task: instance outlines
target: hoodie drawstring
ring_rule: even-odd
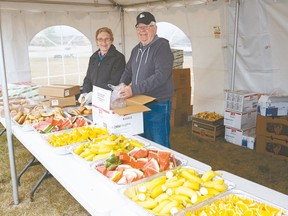
[[[148,55],[149,55],[150,47],[148,47],[147,54],[146,53],[145,65],[147,63]]]

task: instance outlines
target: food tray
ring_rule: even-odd
[[[105,137],[100,137],[90,141],[82,143],[69,149],[69,150],[75,157],[77,159],[83,164],[86,165],[91,166],[92,163],[96,161],[108,158],[112,153],[122,152],[124,147],[125,148],[127,152],[131,150],[135,147],[145,147],[149,146],[149,143],[140,141],[134,137],[132,136],[117,134],[109,134],[109,136]],[[90,150],[94,148],[93,145],[96,145],[96,148],[99,148],[99,145],[103,147],[104,151],[102,148],[100,155],[99,150],[95,151],[95,149],[91,152],[85,156],[85,158],[75,153],[76,148],[83,146],[81,153],[86,149],[90,149]],[[120,142],[117,142],[117,137],[115,140],[116,144],[112,142],[114,142],[112,138],[110,137],[114,136],[118,137],[118,141],[120,138]],[[94,153],[94,156],[91,155]],[[128,144],[129,148],[127,146]]]
[[[26,131],[33,131],[34,129],[32,125],[33,124],[20,124],[13,119],[12,120],[13,124],[17,125],[20,129],[21,127],[21,130]]]
[[[64,131],[75,128],[79,127],[92,125],[93,123],[92,121],[82,116],[73,116],[75,117],[69,116],[71,117],[66,117],[63,119],[53,119],[52,122],[54,123],[52,123],[48,121],[43,121],[36,124],[32,124],[34,131],[41,134],[47,134]],[[54,121],[59,121],[59,123],[55,123]],[[79,119],[82,122],[78,122]],[[72,118],[77,118],[75,119]],[[55,125],[52,124],[57,124]]]
[[[42,106],[38,105],[26,105],[25,107],[21,106],[15,110],[14,110],[13,114],[11,111],[12,121],[12,122],[23,130],[25,131],[29,131],[34,130],[32,123],[39,120],[37,119],[44,119],[43,115],[42,117],[41,114],[42,113],[52,113],[52,111],[47,109]],[[17,119],[17,120],[15,119],[16,117]]]
[[[97,127],[94,125],[89,125],[91,126],[87,126],[76,128],[68,129],[64,131],[60,131],[47,134],[43,134],[42,137],[45,141],[45,143],[51,147],[57,154],[67,154],[71,153],[70,149],[75,146],[79,145],[84,142],[85,142],[90,139],[91,136],[87,135],[87,139],[84,135],[82,137],[81,134],[82,134],[89,131],[95,133],[93,134],[97,134],[93,131],[99,131],[99,134],[104,133],[102,134],[108,133],[107,129],[103,128]],[[66,143],[62,144],[59,144],[59,147],[54,147],[54,146],[50,144],[48,140],[54,137],[55,136],[62,136],[63,134],[63,139],[59,138],[60,142],[62,141],[60,140],[65,140]],[[75,138],[79,138],[80,139],[75,139]]]
[[[109,172],[105,175],[96,169],[97,167],[101,169],[105,166],[105,162],[107,159],[97,161],[93,163],[92,163],[91,167],[93,171],[94,172],[102,177],[107,181],[112,183],[115,187],[131,184],[132,182],[134,183],[141,180],[145,178],[148,178],[154,174],[150,173],[152,175],[145,177],[145,170],[142,169],[146,165],[147,170],[149,170],[149,162],[148,160],[149,156],[147,155],[146,157],[137,157],[137,160],[135,157],[131,156],[131,158],[135,159],[135,162],[140,158],[140,163],[141,165],[143,160],[147,159],[147,161],[145,165],[143,162],[143,167],[139,167],[141,166],[137,164],[134,164],[137,166],[133,167],[131,166],[131,162],[124,161],[119,165],[116,166],[113,170],[109,171],[105,170],[105,172]],[[168,170],[175,168],[179,166],[185,166],[187,163],[187,161],[174,155],[172,152],[168,151],[164,151],[157,148],[153,146],[149,146],[145,148],[143,148],[144,151],[147,150],[149,155],[150,150],[156,153],[155,157],[156,156],[158,151],[168,152],[171,154],[169,160],[170,164],[169,167],[173,166],[174,160],[175,158],[175,162],[176,166],[171,168],[165,169]],[[119,182],[114,181],[110,178],[109,180],[108,176],[111,174],[117,174],[123,177],[123,173],[126,173],[130,178],[131,182],[127,182],[127,180],[125,176],[122,180],[122,182],[120,176],[119,178]],[[132,152],[132,153],[136,151],[136,149],[135,148]],[[153,163],[150,162],[150,163],[153,167]],[[157,174],[162,171],[160,167],[160,171]],[[159,164],[158,160],[157,159],[157,164]],[[120,172],[115,172],[115,171],[119,171]],[[155,162],[155,160],[152,161]],[[136,173],[137,177],[135,175]],[[124,171],[121,170],[123,169]]]
[[[174,215],[182,211],[192,205],[192,206],[206,201],[218,196],[224,192],[224,190],[220,190],[215,193],[215,188],[213,192],[210,188],[208,193],[207,185],[205,190],[203,181],[199,184],[197,190],[195,184],[199,179],[189,176],[189,181],[179,173],[184,173],[183,170],[186,170],[185,177],[187,172],[191,174],[193,170],[200,175],[194,175],[201,179],[203,174],[205,177],[210,172],[218,173],[211,170],[207,171],[198,170],[190,166],[183,166],[151,176],[150,178],[143,179],[124,187],[119,188],[120,193],[124,196],[125,199],[132,201],[131,206],[136,211],[141,211],[146,210],[147,215],[154,215],[158,216],[163,215]],[[215,183],[224,185],[226,191],[232,190],[235,186],[235,184],[217,175],[213,175],[213,182]],[[179,183],[183,180],[184,178],[184,183]],[[195,183],[191,185],[191,181]],[[217,183],[221,181],[223,183]],[[162,192],[164,188],[165,192]],[[167,206],[165,210],[164,206]],[[173,173],[172,178],[171,173]]]
[[[238,207],[233,209],[238,211],[239,215],[244,215],[245,211],[251,211],[256,213],[250,215],[257,215],[257,209],[262,209],[259,211],[259,215],[268,215],[287,216],[288,214],[288,210],[280,207],[272,203],[243,191],[236,189],[232,189],[204,202],[197,204],[186,209],[176,214],[178,216],[184,216],[192,214],[194,216],[207,215],[204,213],[200,213],[206,208],[204,207],[209,207],[209,209],[213,209],[211,208],[212,204],[215,211],[219,213],[222,211],[224,216],[224,205],[225,206],[224,202],[227,201],[231,203],[234,199],[234,206]],[[278,209],[282,212],[278,214],[273,214],[267,211],[271,210],[270,207]],[[243,201],[249,199],[251,204],[247,201]],[[226,210],[227,213],[233,211]],[[261,210],[266,212],[266,214],[263,212],[261,214]],[[245,214],[249,215],[248,213]],[[258,205],[255,204],[260,204]]]
[[[77,114],[73,113],[73,110],[79,110],[80,112],[80,106],[75,106],[71,107],[67,107],[63,108],[64,112],[66,112],[70,115],[72,116],[76,116]],[[87,113],[83,112],[85,113],[81,112],[80,114],[77,115],[79,115],[83,116],[92,121],[93,119],[92,114],[92,110],[91,111],[91,113]],[[92,109],[92,108],[92,106],[86,106],[85,105],[86,109]]]

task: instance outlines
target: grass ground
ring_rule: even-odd
[[[288,160],[282,160],[261,154],[254,151],[227,143],[223,139],[216,142],[207,142],[194,137],[191,133],[191,125],[183,127],[176,127],[172,129],[171,138],[171,145],[173,149],[211,166],[213,170],[224,170],[258,183],[288,195],[288,186],[287,182],[288,176]],[[10,171],[7,142],[6,141],[6,133],[0,137],[0,164],[1,168],[0,175],[0,215],[11,216],[25,215],[58,216],[71,215],[84,216],[89,215],[75,199],[53,178],[48,178],[43,182],[35,193],[33,202],[30,201],[30,192],[36,183],[46,170],[40,165],[32,167],[21,177],[21,186],[19,186],[19,205],[14,205],[13,200]],[[18,174],[28,162],[32,159],[32,155],[28,152],[22,144],[14,138],[14,145],[15,161]],[[0,132],[3,127],[0,124]]]

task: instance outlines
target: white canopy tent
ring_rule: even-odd
[[[31,81],[28,46],[32,38],[40,31],[50,26],[57,25],[67,25],[75,28],[82,32],[92,42],[93,50],[97,50],[94,39],[95,31],[98,27],[107,26],[113,30],[115,38],[114,44],[128,59],[133,46],[138,42],[134,28],[136,15],[141,11],[146,10],[151,12],[155,15],[157,22],[167,22],[173,24],[181,29],[191,41],[192,47],[193,65],[191,65],[194,80],[192,84],[193,92],[193,113],[207,110],[223,113],[224,109],[224,90],[231,88],[231,80],[235,80],[232,88],[236,90],[241,89],[262,93],[269,93],[276,89],[280,89],[284,93],[288,94],[288,62],[286,58],[288,50],[288,26],[287,22],[288,0],[240,0],[238,31],[238,38],[235,67],[235,74],[232,75],[235,34],[235,22],[236,0],[168,0],[164,1],[124,0],[113,1],[107,0],[27,0],[13,0],[9,1],[0,0],[1,18],[1,29],[3,45],[3,53],[7,79],[8,83]],[[214,36],[214,26],[219,26],[221,31],[220,39]]]

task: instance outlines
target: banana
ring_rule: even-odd
[[[163,200],[160,202],[159,203],[156,207],[152,209],[153,213],[159,214],[162,209],[169,203],[172,202],[170,200],[166,199],[164,200]]]
[[[219,194],[221,192],[213,188],[205,188],[208,190],[208,194],[210,194],[214,196]]]
[[[189,197],[184,195],[178,194],[174,194],[170,196],[171,201],[172,200],[176,200],[179,204],[180,203],[186,202],[191,203],[191,199],[189,199]]]
[[[216,185],[220,185],[224,184],[224,179],[217,179],[217,180],[205,182],[201,184],[206,187],[212,188]]]
[[[213,188],[220,192],[226,191],[228,189],[227,185],[223,184],[217,184],[216,186],[215,184]]]
[[[163,193],[159,195],[154,199],[154,200],[159,203],[163,201],[164,200],[169,198],[169,195],[167,193]]]
[[[216,173],[212,170],[208,170],[210,171],[207,171],[202,175],[201,179],[205,182],[212,180],[216,175]]]
[[[190,188],[194,190],[199,190],[200,188],[200,183],[199,182],[185,181],[183,185],[184,186]]]
[[[152,190],[150,194],[150,195],[153,199],[157,197],[158,196],[163,193],[162,186],[163,185],[159,184],[155,186]]]
[[[178,206],[179,204],[177,201],[173,200],[171,201],[163,207],[161,211],[159,212],[161,216],[161,214],[170,214],[170,210],[173,208]]]
[[[142,193],[139,193],[138,196],[138,200],[143,201],[145,201],[146,197],[146,194]]]
[[[176,180],[174,181],[167,182],[164,184],[166,187],[167,188],[172,188],[176,187],[181,186],[185,183],[184,182],[183,180]]]
[[[174,194],[175,194],[176,188],[169,188],[164,192],[166,193],[170,196]]]
[[[164,176],[160,177],[154,179],[149,182],[146,183],[147,190],[151,192],[154,188],[155,187],[158,185],[161,185],[165,183],[166,179],[166,177]]]
[[[195,175],[193,175],[186,170],[182,170],[180,173],[180,177],[181,176],[188,180],[193,181],[200,183],[202,182],[201,178]]]
[[[185,167],[180,170],[184,170],[188,172],[193,175],[197,175],[195,170],[193,168]]]
[[[176,187],[175,193],[177,194],[184,195],[190,198],[194,195],[197,194],[195,191],[187,187],[181,186],[177,188]]]
[[[150,198],[146,199],[148,200],[142,201],[138,201],[137,203],[141,206],[146,209],[151,209],[155,208],[158,204],[154,199]]]

